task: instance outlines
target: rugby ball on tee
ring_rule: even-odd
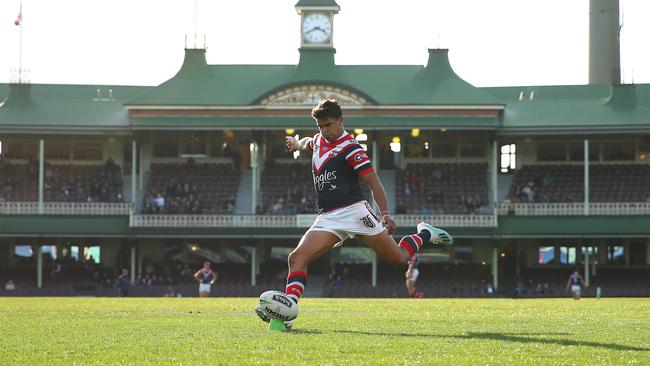
[[[270,317],[283,321],[289,321],[295,319],[298,315],[298,305],[291,300],[285,293],[279,291],[271,290],[261,294],[259,300],[260,306],[266,313]]]

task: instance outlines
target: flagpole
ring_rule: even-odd
[[[18,83],[22,85],[22,56],[23,52],[22,48],[23,38],[22,5],[22,0],[20,4],[19,19],[19,23],[18,25],[20,29],[19,30],[19,58],[18,79]]]

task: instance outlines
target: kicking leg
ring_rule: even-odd
[[[452,237],[445,231],[424,223],[417,224],[418,233],[404,236],[397,244],[391,235],[385,230],[379,234],[371,236],[358,235],[363,240],[385,260],[390,263],[397,266],[407,265],[409,260],[418,252],[424,243],[432,243],[437,244],[452,245],[453,241]]]

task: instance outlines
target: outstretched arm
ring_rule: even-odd
[[[380,211],[380,220],[386,227],[389,234],[393,234],[396,228],[396,223],[389,214],[388,205],[388,199],[386,193],[380,180],[375,171],[371,171],[371,172],[361,175],[361,179],[367,184],[371,191],[374,199]]]
[[[310,137],[306,137],[299,140],[292,136],[286,136],[286,141],[287,149],[291,152],[298,150],[300,151],[304,151],[311,150],[311,144],[312,138]]]

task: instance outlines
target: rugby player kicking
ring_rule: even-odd
[[[342,110],[337,101],[329,99],[320,102],[312,111],[311,115],[314,119],[319,131],[316,135],[298,140],[290,136],[286,136],[286,145],[290,152],[297,150],[312,153],[312,170],[319,214],[313,224],[302,237],[298,245],[288,256],[288,275],[285,292],[290,299],[297,303],[307,284],[308,266],[311,262],[331,249],[340,246],[346,239],[357,237],[362,240],[388,263],[406,268],[413,256],[427,243],[451,246],[454,239],[445,231],[422,222],[417,225],[416,233],[404,237],[397,243],[391,235],[395,232],[396,224],[389,212],[387,195],[378,176],[372,167],[368,156],[356,140],[344,130]],[[359,178],[368,185],[379,210],[378,216],[373,210],[362,194]],[[271,319],[259,306],[255,311],[262,320],[267,322]],[[287,327],[291,327],[292,322],[286,322]]]

